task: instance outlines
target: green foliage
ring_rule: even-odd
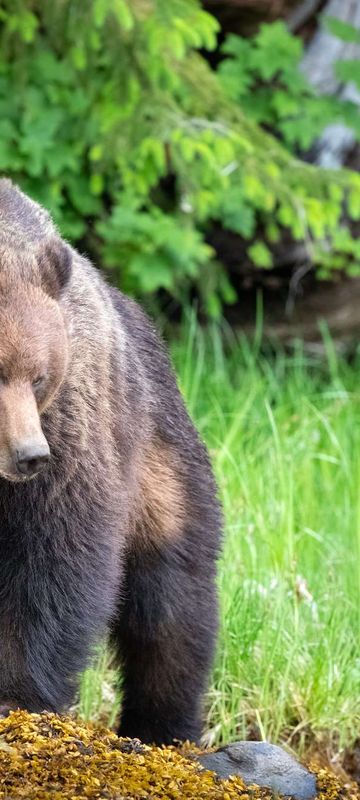
[[[300,70],[300,64],[303,54],[303,46],[301,40],[289,33],[284,23],[279,21],[269,25],[264,24],[252,39],[244,39],[235,35],[228,36],[222,49],[226,57],[220,65],[219,74],[223,87],[230,98],[239,104],[246,115],[258,123],[276,133],[291,152],[308,149],[319,136],[327,124],[342,119],[355,129],[355,133],[360,134],[360,119],[357,107],[333,97],[318,96]],[[360,61],[348,61],[337,64],[337,72],[340,79],[346,81],[360,79]],[[329,29],[338,35],[360,37],[360,32],[339,20],[327,17]]]
[[[187,280],[196,278],[199,269],[206,266],[211,256],[211,248],[204,243],[198,231],[191,226],[179,226],[173,216],[164,214],[158,207],[151,208],[147,213],[125,206],[117,205],[109,219],[98,225],[98,232],[104,237],[104,256],[106,264],[127,263],[127,269],[123,282],[124,289],[130,293],[136,292],[137,286],[141,285],[143,291],[151,293],[159,288],[176,291],[176,287]]]
[[[344,208],[357,219],[360,178],[351,172],[328,173],[297,161],[292,151],[310,144],[326,124],[340,113],[358,126],[353,106],[336,107],[328,100],[314,97],[299,71],[301,44],[278,23],[263,27],[252,42],[230,36],[224,48],[227,57],[216,75],[198,50],[212,50],[217,44],[218,23],[196,0],[104,0],[48,3],[3,0],[0,11],[0,168],[53,212],[63,234],[88,252],[111,273],[115,282],[135,295],[152,295],[161,289],[171,294],[181,305],[195,288],[209,314],[217,317],[223,303],[231,302],[237,297],[225,271],[206,242],[206,232],[214,220],[249,241],[249,257],[259,268],[271,268],[271,244],[278,240],[282,227],[287,227],[295,238],[304,239],[323,273],[335,266],[329,254],[339,243],[338,231]],[[348,246],[335,253],[351,271],[357,270],[358,254]],[[260,226],[268,242],[253,241]]]
[[[344,21],[334,17],[330,16],[325,16],[324,20],[324,24],[328,31],[335,36],[343,41],[358,44],[360,44],[360,31],[356,28],[350,24]]]
[[[360,88],[360,61],[348,59],[348,60],[339,61],[336,66],[336,72],[337,76],[340,80],[345,82],[352,81]]]

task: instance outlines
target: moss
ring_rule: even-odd
[[[140,800],[162,798],[169,800],[192,798],[211,800],[254,800],[259,797],[268,800],[273,797],[268,790],[246,787],[238,776],[221,782],[211,773],[201,769],[191,756],[196,751],[187,746],[180,752],[174,748],[149,748],[136,740],[120,739],[109,730],[69,718],[46,713],[31,715],[23,711],[16,711],[0,721],[0,798],[35,800],[84,800],[102,798],[109,800]],[[359,792],[353,788],[343,789],[336,778],[322,769],[318,773],[321,800],[334,800],[339,797],[351,800],[360,798]]]
[[[357,784],[350,782],[343,786],[340,779],[327,769],[317,766],[315,762],[309,765],[309,767],[317,776],[318,800],[359,800],[360,796],[360,790]]]

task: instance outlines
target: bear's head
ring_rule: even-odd
[[[10,481],[23,481],[36,476],[47,464],[51,456],[49,445],[42,430],[41,416],[51,405],[65,377],[68,358],[68,336],[61,308],[60,299],[71,275],[71,250],[60,239],[55,238],[41,245],[37,253],[0,248],[0,476]]]

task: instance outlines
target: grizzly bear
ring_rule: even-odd
[[[149,742],[169,743],[175,740],[198,740],[201,728],[201,703],[211,663],[217,626],[216,565],[220,538],[221,516],[208,455],[188,416],[165,351],[151,322],[136,303],[108,285],[91,263],[61,239],[48,213],[5,178],[0,181],[0,694],[1,710],[18,707],[34,712],[65,710],[75,697],[80,672],[87,666],[95,645],[108,632],[121,669],[123,702],[119,733]]]

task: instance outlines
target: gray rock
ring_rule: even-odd
[[[314,776],[292,756],[280,747],[263,742],[248,741],[231,744],[224,747],[213,753],[203,754],[199,759],[203,767],[214,772],[221,778],[226,778],[232,775],[240,775],[247,785],[256,784],[261,787],[265,787],[286,797],[291,797],[297,800],[312,800],[317,797],[316,780]]]

